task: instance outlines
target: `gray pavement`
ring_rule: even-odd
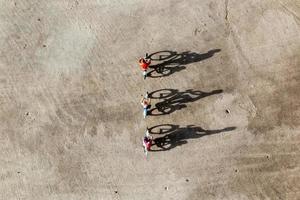
[[[7,200],[21,199],[36,200],[44,199],[59,200],[110,200],[171,199],[175,200],[224,199],[300,199],[300,194],[300,100],[300,2],[296,0],[245,0],[204,0],[200,1],[156,0],[149,1],[135,0],[74,0],[56,0],[50,1],[38,0],[10,1],[0,0],[0,188],[0,199]],[[152,68],[148,78],[144,81],[137,62],[146,52],[152,55]],[[155,142],[146,160],[142,146],[142,138],[148,125]],[[148,90],[152,98],[151,115],[144,119],[139,99]]]

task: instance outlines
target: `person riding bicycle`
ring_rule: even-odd
[[[143,71],[147,71],[150,64],[151,64],[151,60],[149,58],[145,57],[144,58],[140,58],[139,60],[139,64],[141,68]]]
[[[150,136],[145,136],[143,140],[143,144],[144,148],[148,151],[150,151],[152,144],[152,136],[148,135]]]
[[[151,98],[147,97],[149,98],[146,98],[143,96],[140,101],[140,102],[144,109],[146,109],[150,106],[151,102]]]
[[[142,97],[140,101],[140,102],[143,107],[143,116],[145,119],[148,114],[148,110],[151,106],[151,98],[148,97],[148,93],[147,91],[145,96],[142,95]]]

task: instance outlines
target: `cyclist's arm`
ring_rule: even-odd
[[[144,98],[143,96],[140,101],[141,104],[143,104]]]

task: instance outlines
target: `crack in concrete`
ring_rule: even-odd
[[[228,21],[229,12],[228,8],[229,0],[225,0],[225,21],[227,22],[225,22],[227,29],[228,34],[231,35],[232,35],[232,40],[235,47],[238,51],[243,60],[245,61],[248,66],[251,66],[251,64],[249,60],[243,51],[237,36],[231,26],[231,24],[229,20]]]
[[[230,0],[225,0],[225,20],[228,21],[228,1]]]
[[[290,9],[285,5],[281,2],[279,2],[280,4],[285,10],[296,18],[296,21],[300,22],[300,18],[295,12]]]

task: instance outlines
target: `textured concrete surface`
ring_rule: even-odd
[[[0,199],[7,200],[22,199],[81,200],[109,200],[172,199],[176,200],[221,199],[300,199],[300,32],[300,0],[190,0],[186,1],[170,0],[74,0],[25,0],[21,1],[1,0],[0,7]],[[153,66],[147,80],[143,80],[137,61],[146,52],[152,54]],[[146,161],[143,153],[141,139],[147,125],[156,141]],[[149,117],[143,120],[139,98],[147,89],[153,99]]]

